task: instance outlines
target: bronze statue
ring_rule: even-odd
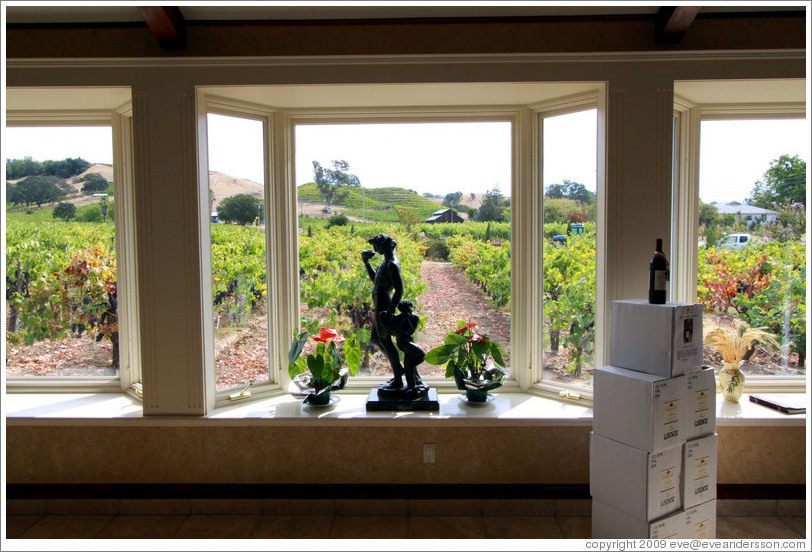
[[[411,302],[401,302],[403,287],[399,262],[395,254],[396,240],[385,234],[377,234],[368,240],[375,250],[362,250],[361,256],[370,279],[373,283],[372,297],[373,307],[373,316],[371,334],[371,342],[382,351],[389,361],[394,377],[386,383],[380,386],[378,393],[381,397],[394,398],[417,399],[429,389],[424,385],[417,374],[416,366],[423,360],[424,353],[420,347],[413,343],[412,336],[417,327],[418,316],[411,312]],[[405,354],[405,367],[400,363],[398,351],[392,340],[393,335],[397,338],[398,346]],[[377,254],[384,256],[375,270],[371,265],[370,261]],[[401,315],[395,316],[395,311],[401,303],[408,303],[401,306]],[[404,375],[407,382],[404,387]]]
[[[419,316],[413,313],[411,301],[401,300],[398,305],[399,315],[395,316],[392,323],[392,332],[395,336],[397,346],[404,354],[403,370],[406,381],[406,391],[403,398],[416,398],[424,394],[428,387],[424,385],[417,372],[417,366],[424,360],[425,351],[413,341],[413,334],[417,329],[419,321]]]

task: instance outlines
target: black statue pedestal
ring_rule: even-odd
[[[429,388],[427,394],[416,399],[411,400],[403,398],[392,398],[380,397],[377,389],[370,390],[369,396],[366,405],[366,411],[439,411],[439,403],[436,389]]]

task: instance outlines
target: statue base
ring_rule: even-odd
[[[380,396],[377,389],[370,390],[369,396],[366,405],[366,411],[439,411],[439,403],[436,389],[429,388],[427,393],[420,397],[415,399],[408,399],[401,397],[384,397]]]

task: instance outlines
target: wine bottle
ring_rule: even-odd
[[[662,238],[657,238],[655,250],[650,263],[649,298],[649,303],[654,304],[666,304],[666,291],[669,278],[669,264],[664,252],[662,250]]]

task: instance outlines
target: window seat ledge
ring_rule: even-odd
[[[279,425],[318,425],[322,426],[356,424],[362,426],[412,425],[419,426],[584,426],[592,426],[592,408],[588,405],[580,405],[527,393],[513,392],[495,393],[493,401],[480,405],[466,404],[458,393],[438,393],[440,412],[366,412],[367,394],[340,393],[340,401],[328,407],[307,407],[288,394],[248,401],[242,401],[212,410],[205,416],[144,415],[139,401],[123,393],[73,394],[6,394],[4,410],[7,425],[136,425],[140,426],[231,425],[237,426],[274,424]],[[729,403],[717,396],[717,426],[747,427],[752,426],[806,426],[806,414],[787,415],[753,403],[746,394],[739,403]]]

